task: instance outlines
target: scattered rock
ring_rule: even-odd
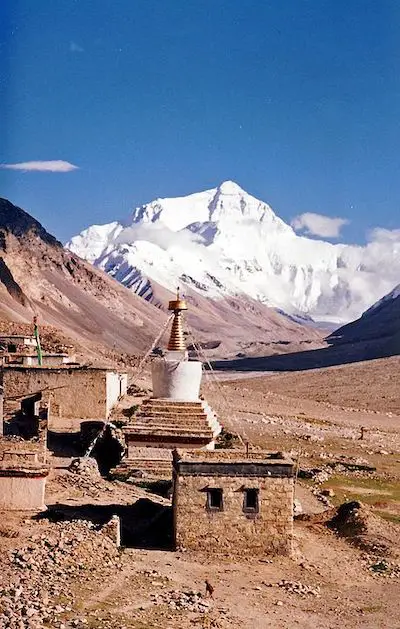
[[[185,610],[195,612],[206,613],[210,611],[212,607],[212,601],[209,599],[205,599],[201,593],[193,590],[183,591],[172,590],[166,593],[152,594],[151,597],[154,603],[157,604],[163,603],[168,605],[170,609],[179,610]]]
[[[95,480],[101,477],[99,471],[97,462],[94,458],[88,457],[82,457],[73,459],[70,464],[68,470],[78,475],[83,476],[87,478]]]
[[[278,587],[282,588],[289,593],[293,593],[298,594],[302,596],[312,595],[313,596],[320,597],[320,587],[318,586],[313,587],[301,583],[296,581],[289,581],[284,579],[275,584]]]
[[[102,532],[106,535],[115,543],[117,548],[119,548],[121,544],[121,530],[120,519],[117,515],[113,515],[109,522],[105,524],[102,528]]]
[[[43,522],[46,526],[46,534],[33,534],[24,547],[10,550],[3,560],[2,567],[7,585],[0,588],[0,629],[41,629],[45,627],[80,626],[86,624],[83,620],[76,624],[69,625],[64,617],[73,611],[73,595],[70,584],[85,583],[88,577],[100,572],[102,580],[117,569],[120,561],[118,551],[107,535],[102,535],[91,522],[76,520],[51,523]],[[68,605],[60,604],[59,596],[72,602]],[[47,530],[51,525],[52,531]]]

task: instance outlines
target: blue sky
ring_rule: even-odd
[[[62,173],[0,170],[0,194],[26,209],[63,241],[90,224],[107,222],[127,215],[132,207],[160,196],[176,196],[213,187],[225,179],[233,179],[252,194],[268,202],[285,221],[309,212],[347,219],[342,238],[346,242],[364,242],[367,231],[377,226],[389,229],[400,228],[399,118],[400,108],[400,3],[396,0],[273,0],[3,0],[0,5],[0,163],[9,164],[40,160],[66,160],[80,169]]]

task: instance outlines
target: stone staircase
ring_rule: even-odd
[[[206,448],[210,446],[219,434],[222,428],[216,416],[207,403],[202,400],[192,402],[157,398],[149,398],[144,401],[130,422],[123,430],[128,449],[128,455],[113,472],[113,476],[119,478],[134,476],[162,479],[170,479],[172,475],[172,449],[176,447],[191,448]]]
[[[186,441],[193,441],[198,445],[206,445],[214,440],[220,431],[221,427],[215,415],[206,402],[200,400],[192,402],[150,398],[144,401],[129,425],[123,429],[127,439],[140,442],[147,437],[153,441],[157,439],[170,442],[177,439],[177,446]],[[204,444],[198,443],[204,440]]]
[[[111,471],[111,476],[121,480],[125,480],[130,477],[146,478],[153,479],[170,480],[172,476],[172,451],[164,448],[141,447],[131,448],[131,453],[129,458],[123,459],[119,465]]]

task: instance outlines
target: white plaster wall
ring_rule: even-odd
[[[5,510],[18,510],[41,511],[45,509],[44,497],[45,493],[45,477],[39,478],[0,476],[0,509]]]
[[[183,401],[198,401],[199,397],[202,374],[202,364],[198,361],[181,361],[161,359],[152,363],[152,373],[153,397],[158,398],[165,398]]]
[[[127,390],[127,374],[121,374],[114,372],[107,372],[106,377],[106,413],[107,417],[108,417],[113,407],[122,395],[126,394]]]
[[[65,363],[63,355],[57,356],[49,356],[43,355],[43,366],[52,367],[58,367]],[[22,363],[25,366],[38,366],[38,356],[24,356]]]

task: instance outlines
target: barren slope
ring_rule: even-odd
[[[31,322],[33,314],[39,314],[41,322],[55,326],[71,337],[89,347],[103,345],[129,353],[141,352],[151,341],[165,321],[165,315],[158,309],[139,298],[103,273],[64,249],[62,245],[28,214],[2,198],[0,204],[0,314],[3,319],[24,322]]]
[[[281,374],[275,374],[271,373],[263,376],[244,379],[240,379],[240,386],[253,391],[278,394],[295,399],[303,399],[345,407],[400,414],[400,402],[398,377],[400,369],[400,356],[386,358],[333,367]]]
[[[373,343],[382,356],[400,354],[400,285],[390,293],[370,308],[358,319],[342,327],[334,332],[329,338],[329,342],[335,345],[346,343],[354,343],[362,341],[366,341]]]

